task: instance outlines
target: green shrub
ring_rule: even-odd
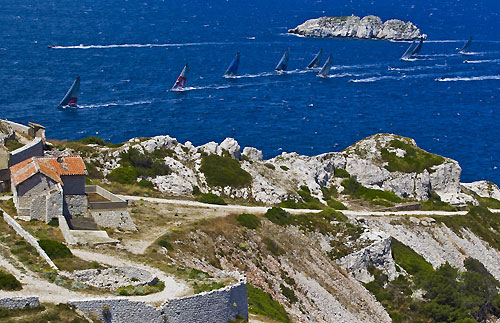
[[[241,168],[239,162],[229,157],[223,157],[215,155],[209,155],[207,156],[203,156],[200,171],[203,172],[209,185],[223,187],[229,186],[234,187],[243,187],[251,184],[252,179],[250,174]]]
[[[267,317],[275,321],[280,322],[289,323],[290,320],[285,310],[281,304],[273,299],[271,295],[253,286],[254,285],[247,284],[249,312],[253,314],[260,315]]]
[[[269,163],[265,163],[264,166],[272,170],[275,170],[275,166],[273,164]]]
[[[328,200],[327,203],[328,206],[333,209],[338,210],[347,210],[347,207],[342,203],[338,201],[334,200]]]
[[[334,171],[334,176],[340,178],[350,178],[350,174],[344,169],[340,168],[335,168]]]
[[[267,237],[266,236],[263,240],[263,242],[266,246],[269,251],[275,256],[277,257],[285,254],[285,251],[273,240]]]
[[[59,226],[59,222],[58,218],[52,218],[47,224],[50,226],[54,227],[58,227]]]
[[[441,201],[441,199],[438,194],[434,193],[436,192],[431,191],[430,195],[431,195],[427,201],[423,202],[420,203],[422,207],[422,210],[427,211],[439,210],[440,211],[456,211],[456,208],[445,202]]]
[[[199,196],[198,196],[196,200],[203,203],[221,205],[227,205],[227,204],[223,199],[223,198],[215,194],[211,193],[206,193]]]
[[[151,154],[147,153],[145,154],[141,152],[135,148],[129,148],[127,152],[122,152],[120,156],[121,160],[120,162],[123,167],[131,167],[135,170],[136,176],[149,177],[155,177],[159,176],[168,175],[170,171],[169,167],[164,163],[163,158],[167,154],[164,150],[160,149],[155,151]]]
[[[46,252],[49,257],[55,259],[68,258],[72,257],[72,254],[69,248],[65,245],[58,241],[50,239],[42,239],[38,241],[41,248]]]
[[[287,166],[283,165],[279,167],[281,168],[281,169],[285,171],[288,171],[289,169]]]
[[[493,209],[500,209],[500,201],[496,199],[487,197],[478,197],[480,196],[476,197],[480,205],[481,206],[482,206]]]
[[[224,287],[225,285],[224,283],[218,282],[209,282],[203,283],[193,282],[193,285],[194,293],[197,294],[204,292],[208,292],[210,291],[219,289]]]
[[[281,207],[295,209],[322,209],[326,207],[316,198],[312,196],[308,187],[303,184],[297,192],[297,193],[301,198],[302,201],[298,202],[292,199],[285,200],[278,205]]]
[[[24,146],[24,145],[20,143],[17,139],[13,138],[15,139],[9,139],[5,141],[5,146],[9,151],[13,151]]]
[[[388,171],[393,172],[414,173],[412,172],[420,173],[426,170],[433,172],[431,168],[434,166],[442,164],[445,160],[443,157],[426,152],[423,150],[400,140],[391,140],[390,147],[395,149],[398,148],[406,151],[404,157],[397,157],[395,152],[390,152],[385,148],[381,150],[383,160],[389,164],[385,167]]]
[[[252,214],[241,214],[236,217],[236,219],[240,224],[241,225],[250,229],[256,229],[260,227],[261,223],[260,219],[256,216]]]
[[[298,299],[295,294],[294,291],[283,284],[280,284],[280,288],[282,292],[282,293],[288,300],[292,304],[298,301]]]
[[[344,179],[340,184],[345,188],[344,193],[362,199],[369,201],[373,201],[377,199],[381,199],[389,201],[394,203],[398,203],[403,200],[395,194],[391,192],[367,188],[362,185],[352,178],[347,178],[349,179]]]
[[[395,262],[400,266],[408,273],[416,277],[420,281],[434,272],[432,265],[427,262],[423,257],[418,254],[412,249],[395,239],[392,239],[391,248],[393,257]]]
[[[196,196],[196,195],[200,195],[201,193],[200,188],[197,186],[193,186],[193,190],[192,194]]]
[[[143,179],[142,179],[136,184],[140,187],[153,190],[154,188],[154,184],[150,181]]]
[[[102,138],[94,136],[90,136],[76,141],[86,145],[91,144],[95,144],[101,146],[105,146],[106,144],[104,140]]]
[[[292,215],[287,212],[281,208],[277,207],[271,207],[273,208],[267,210],[265,217],[272,222],[279,225],[287,225],[292,224],[293,220]]]
[[[113,169],[107,177],[112,181],[117,182],[121,184],[132,184],[136,183],[137,175],[135,168],[131,167],[126,167],[120,166],[119,168]]]
[[[0,272],[0,290],[11,291],[17,290],[21,290],[22,286],[20,282],[11,274],[7,274],[2,272]]]
[[[93,163],[84,162],[87,170],[88,177],[90,178],[97,179],[101,179],[104,177],[102,173],[97,168]]]
[[[163,237],[157,242],[159,246],[166,248],[167,250],[172,251],[174,248],[172,244],[167,240]]]

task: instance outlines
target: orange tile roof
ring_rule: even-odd
[[[33,157],[15,165],[10,167],[12,183],[16,186],[23,182],[32,176],[39,172],[49,177],[62,185],[64,185],[60,176],[82,175],[86,175],[86,168],[82,158],[78,156],[68,156],[66,157],[53,158],[39,157]]]

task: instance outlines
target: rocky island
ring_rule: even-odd
[[[420,29],[411,22],[405,22],[397,19],[393,19],[383,22],[381,18],[376,16],[370,15],[362,18],[353,15],[342,17],[323,17],[308,20],[295,28],[288,30],[288,33],[311,37],[319,37],[323,38],[332,37],[344,37],[366,39],[404,40],[413,40],[422,37],[426,38],[426,34],[421,34]]]

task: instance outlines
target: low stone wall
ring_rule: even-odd
[[[33,296],[29,297],[14,297],[0,298],[0,306],[1,308],[10,309],[21,309],[27,307],[36,307],[40,306],[39,297],[37,296]]]
[[[15,150],[10,154],[9,167],[17,164],[23,161],[32,157],[43,157],[43,148],[44,144],[41,138],[35,138],[34,140],[22,147]]]
[[[58,216],[59,227],[65,239],[65,240],[68,245],[75,245],[77,244],[77,240],[72,234],[66,219],[63,215]]]
[[[86,216],[87,212],[88,200],[87,195],[70,195],[66,194],[62,196],[64,200],[63,207],[63,214],[70,217],[78,215]]]
[[[25,125],[21,124],[6,120],[1,120],[10,126],[14,131],[25,134],[25,135],[29,135],[29,133],[30,127]]]
[[[128,211],[126,210],[91,210],[91,214],[94,220],[99,227],[106,228],[117,228],[123,230],[137,231],[137,229]]]
[[[89,202],[89,209],[94,210],[117,209],[125,209],[127,206],[127,202],[124,200],[97,185],[85,185],[85,193],[89,194],[94,193],[99,195],[105,198],[110,201],[100,202]]]
[[[53,262],[50,258],[45,252],[39,245],[37,240],[20,226],[14,219],[5,212],[1,211],[0,212],[3,212],[3,217],[6,222],[11,227],[31,245],[36,249],[39,254],[48,264],[52,268],[58,270],[58,268]]]
[[[177,299],[170,300],[162,306],[162,312],[166,315],[168,323],[199,323],[197,322],[211,323],[228,322],[233,319],[239,314],[248,320],[248,306],[246,280],[244,278],[240,283],[226,288]]]
[[[241,277],[238,284],[213,291],[167,301],[158,309],[143,302],[134,301],[130,301],[126,299],[112,299],[114,298],[79,300],[69,301],[68,304],[74,306],[83,312],[88,316],[96,315],[105,322],[116,323],[137,323],[150,322],[173,323],[215,323],[228,322],[236,317],[238,314],[248,319],[248,307],[246,281],[245,277]]]

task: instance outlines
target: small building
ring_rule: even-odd
[[[30,158],[10,167],[11,179],[11,187],[13,194],[13,199],[19,215],[24,216],[29,216],[30,219],[42,220],[47,222],[62,215],[69,217],[86,214],[88,201],[85,191],[85,176],[87,172],[85,165],[81,157],[75,156],[69,156],[65,157],[34,157]]]

